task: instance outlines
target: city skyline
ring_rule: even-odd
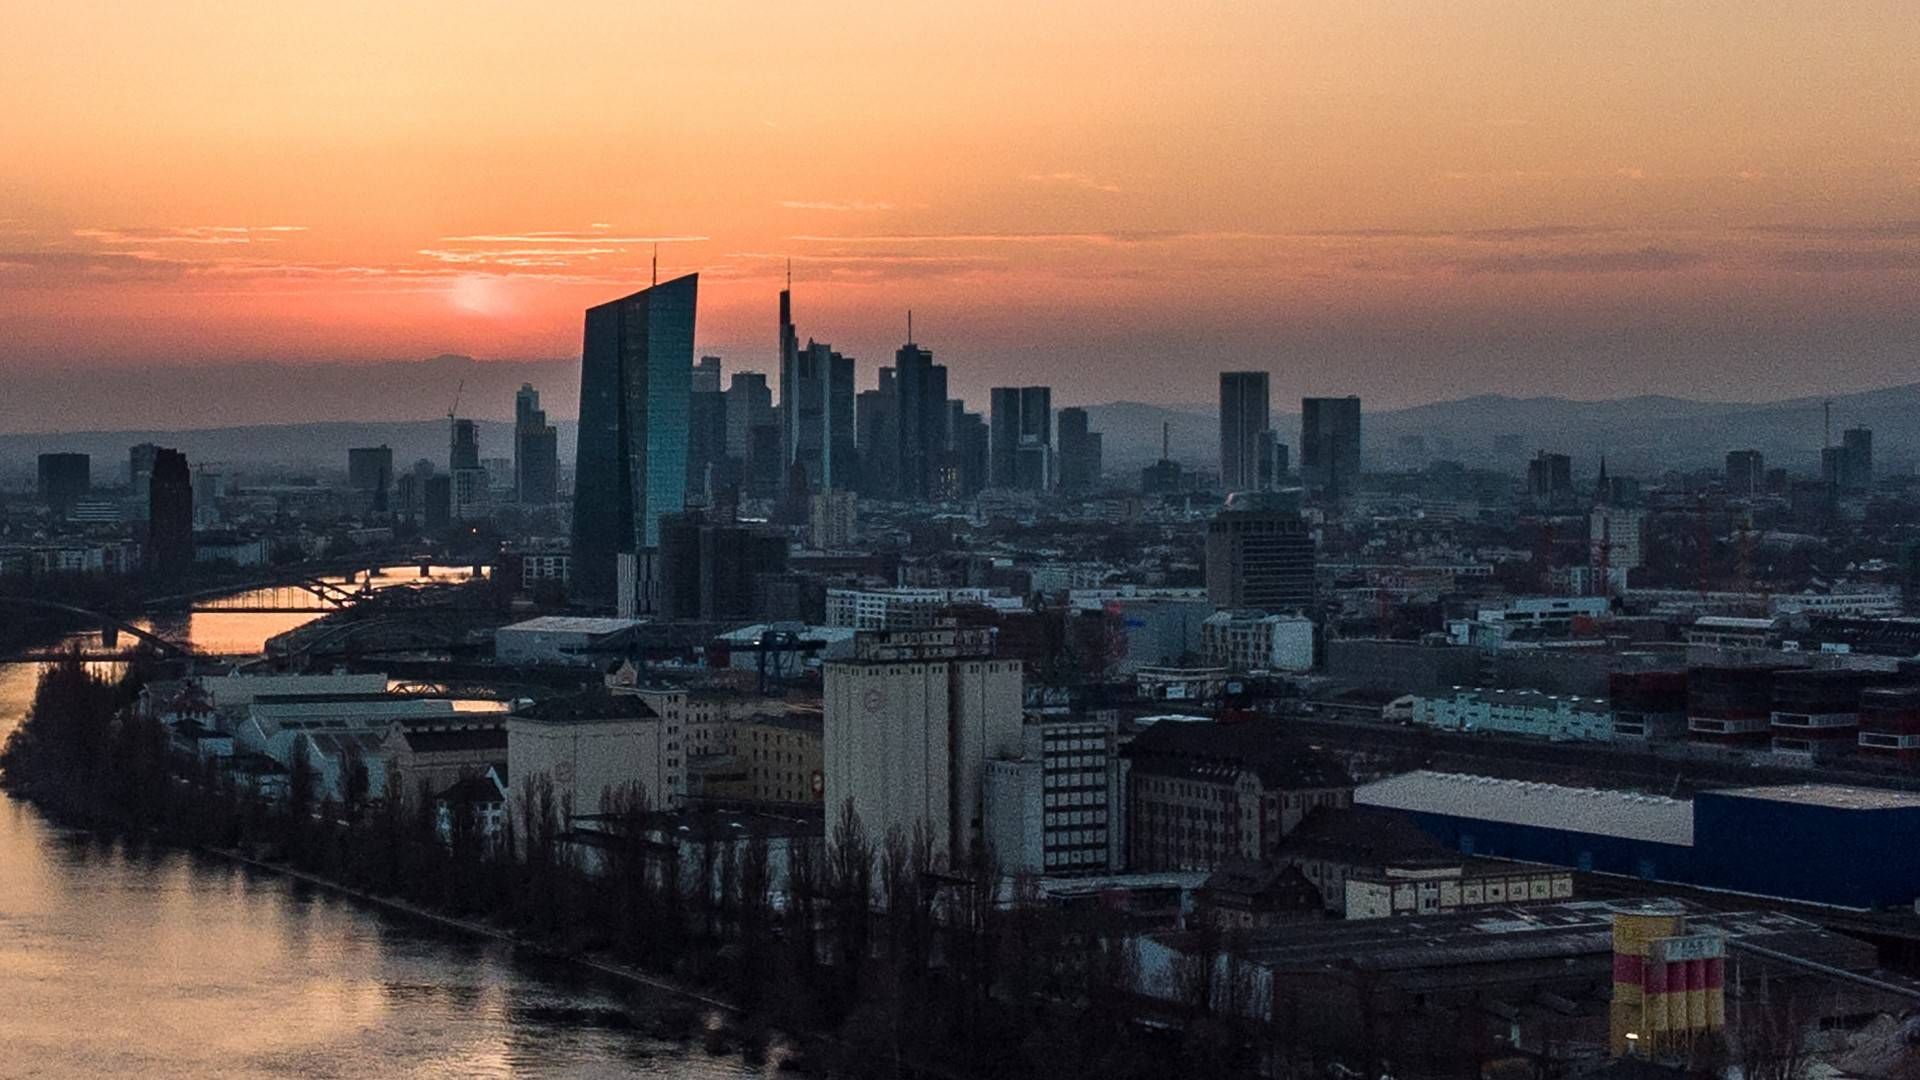
[[[1028,17],[1020,40],[936,13],[859,10],[842,19],[718,10],[652,22],[663,60],[646,93],[619,105],[624,15],[440,17],[430,9],[386,15],[369,35],[365,12],[123,13],[99,26],[84,9],[23,15],[0,53],[0,92],[41,106],[7,118],[11,154],[0,179],[0,362],[19,372],[72,363],[108,368],[271,360],[356,362],[462,352],[490,359],[573,356],[573,314],[599,294],[645,282],[657,240],[662,273],[698,272],[709,282],[701,350],[769,366],[764,307],[791,259],[811,324],[852,357],[890,356],[911,306],[944,362],[986,386],[1016,383],[1040,365],[1065,400],[1193,401],[1178,377],[1194,363],[1272,371],[1277,398],[1355,392],[1386,409],[1486,390],[1599,398],[1653,392],[1751,399],[1853,390],[1900,381],[1919,320],[1907,299],[1920,264],[1920,164],[1901,94],[1920,65],[1868,6],[1843,21],[1795,4],[1762,21],[1708,11],[1580,10],[1541,20],[1510,4],[1457,13],[1309,5],[1184,21],[1146,7]],[[744,72],[735,58],[780,48],[821,59],[799,83]],[[560,170],[590,147],[599,168]]]

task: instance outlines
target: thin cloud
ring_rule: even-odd
[[[1785,269],[1801,273],[1893,272],[1920,271],[1920,250],[1879,248],[1875,249],[1812,249],[1781,252],[1772,257],[1775,263]]]
[[[892,203],[880,201],[786,200],[782,200],[776,205],[789,209],[814,210],[838,212],[879,212],[893,209]]]
[[[164,244],[237,245],[280,240],[287,234],[307,231],[307,227],[300,225],[267,225],[263,226],[177,226],[153,228],[111,228],[101,227],[77,229],[72,232],[73,237],[105,244]]]
[[[1787,237],[1810,238],[1858,238],[1863,237],[1900,239],[1911,238],[1920,239],[1920,220],[1892,220],[1888,221],[1834,225],[1830,224],[1784,223],[1755,225],[1746,227],[1747,232]]]
[[[1076,171],[1059,171],[1050,173],[1028,173],[1021,178],[1026,181],[1035,183],[1073,186],[1106,193],[1119,193],[1124,189],[1112,181],[1096,177],[1088,173]]]
[[[483,234],[439,237],[441,243],[502,244],[536,244],[626,245],[705,242],[710,237],[693,235],[628,236],[608,236],[597,233],[566,230],[548,231],[535,231],[511,234]]]
[[[1704,262],[1704,255],[1650,246],[1634,250],[1590,251],[1547,253],[1516,253],[1451,260],[1446,264],[1469,273],[1520,274],[1535,273],[1644,273],[1674,271]]]

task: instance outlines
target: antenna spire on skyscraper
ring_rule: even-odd
[[[652,276],[651,285],[658,285],[658,241],[653,243],[652,256]]]
[[[909,308],[907,311],[907,344],[911,345],[914,344],[914,339],[912,327],[912,312]]]

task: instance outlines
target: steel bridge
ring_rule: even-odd
[[[191,648],[174,642],[112,615],[56,601],[17,596],[0,596],[0,607],[22,608],[68,615],[100,629],[103,634],[105,649],[100,651],[104,654],[117,653],[117,636],[122,633],[129,635],[164,658],[175,659],[192,655]]]
[[[194,612],[265,613],[305,613],[326,614],[354,606],[375,591],[370,582],[351,587],[317,578],[310,578],[192,602],[188,610]]]

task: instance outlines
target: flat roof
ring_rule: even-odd
[[[1690,847],[1693,843],[1693,805],[1690,801],[1626,791],[1570,787],[1540,782],[1421,770],[1362,785],[1355,791],[1355,803],[1392,809]]]
[[[1920,793],[1893,790],[1818,783],[1807,783],[1715,790],[1708,793],[1713,795],[1764,800],[1848,810],[1920,809]]]
[[[642,620],[598,617],[568,616],[541,616],[502,627],[497,632],[515,631],[533,633],[571,633],[597,635],[612,634],[642,625]]]

